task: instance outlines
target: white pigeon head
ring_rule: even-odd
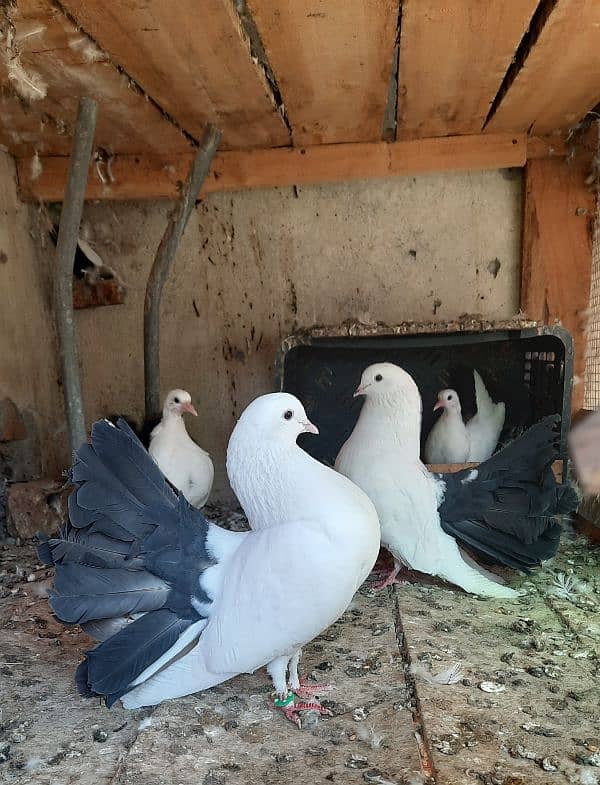
[[[165,399],[163,410],[163,416],[182,416],[185,411],[197,416],[197,412],[192,404],[190,395],[187,391],[180,389],[174,389],[169,392]]]
[[[395,364],[385,362],[371,365],[364,370],[359,386],[354,393],[354,397],[363,395],[370,401],[375,402],[402,403],[420,411],[421,407],[420,393],[414,380],[407,372]]]
[[[294,444],[301,433],[305,432],[315,434],[319,433],[318,429],[308,418],[302,403],[293,395],[281,392],[268,394],[258,397],[248,405],[240,417],[234,431],[254,431],[257,437],[263,440]]]
[[[439,409],[443,409],[449,413],[461,413],[461,406],[459,397],[456,391],[452,389],[443,389],[438,393],[438,397],[436,403],[433,408],[433,412]]]

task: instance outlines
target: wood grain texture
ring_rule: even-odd
[[[567,129],[575,124],[600,101],[600,3],[595,0],[558,0],[523,65],[501,101],[487,127],[490,132],[525,131],[537,134],[546,134],[558,129]]]
[[[525,166],[527,146],[525,135],[475,136],[449,137],[393,143],[355,143],[298,148],[220,152],[216,156],[202,192],[232,191],[250,188],[276,187],[362,179],[394,177],[434,172],[506,168]],[[115,156],[112,168],[115,183],[103,184],[93,172],[89,178],[86,199],[141,199],[176,198],[190,166],[191,155],[169,157]],[[62,201],[68,161],[65,157],[42,158],[42,173],[32,181],[30,159],[22,159],[17,162],[20,193],[24,200]]]
[[[585,186],[584,182],[590,163],[584,155],[570,163],[557,159],[542,159],[529,161],[525,169],[524,192],[523,247],[521,309],[529,317],[550,325],[558,320],[572,335],[574,342],[574,373],[580,377],[584,377],[586,352],[585,313],[589,306],[592,252],[591,231],[595,208],[595,197]],[[583,406],[584,384],[573,386],[572,411],[578,411]]]
[[[142,88],[190,134],[199,141],[206,123],[210,121],[223,131],[223,148],[277,147],[289,144],[289,133],[276,107],[267,81],[260,67],[251,57],[249,42],[244,34],[232,0],[192,0],[132,2],[128,0],[65,0],[64,5],[78,22]]]
[[[70,139],[77,112],[78,98],[83,95],[93,97],[100,104],[95,142],[109,151],[158,153],[166,149],[182,152],[191,148],[189,143],[178,128],[166,119],[161,112],[131,85],[128,78],[106,60],[91,62],[81,44],[91,45],[64,15],[48,0],[21,0],[10,15],[15,28],[20,61],[27,74],[36,76],[47,88],[47,95],[40,100],[28,101],[15,97],[15,82],[10,83],[6,66],[2,65],[0,76],[3,85],[0,100],[0,142],[15,156],[30,155],[34,149],[45,155],[67,155],[70,150]]]
[[[358,141],[381,141],[395,43],[398,14],[398,0],[285,0],[275,3],[270,0],[247,0],[282,95],[295,145],[311,145]]]
[[[443,2],[439,0],[404,0],[402,10],[398,91],[398,139],[405,139],[446,135],[479,133],[482,129],[492,103],[538,3],[534,0],[488,0],[484,2]]]

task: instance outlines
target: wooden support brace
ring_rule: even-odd
[[[154,262],[147,283],[144,308],[144,362],[146,423],[160,415],[161,406],[160,393],[160,307],[163,287],[174,259],[179,244],[197,197],[209,170],[221,137],[221,132],[209,123],[205,132],[180,199],[171,214],[165,232],[157,250]]]
[[[80,101],[61,215],[56,248],[56,267],[54,281],[54,307],[66,410],[71,449],[74,453],[86,439],[86,430],[80,379],[78,351],[73,312],[73,268],[84,201],[97,117],[97,104],[91,98],[82,97]]]
[[[202,187],[202,194],[258,188],[280,187],[379,178],[390,178],[439,172],[472,171],[524,166],[530,158],[558,157],[566,155],[565,144],[558,137],[528,138],[523,134],[481,134],[470,136],[443,137],[391,143],[375,142],[320,145],[305,147],[222,151],[215,156],[210,172]],[[173,154],[161,156],[116,155],[112,161],[113,183],[104,183],[92,172],[85,198],[105,200],[179,199],[181,185],[192,163],[192,155]],[[31,178],[31,159],[18,159],[17,166],[20,197],[26,201],[61,201],[66,173],[66,159],[62,157],[41,157],[42,172],[36,179]]]

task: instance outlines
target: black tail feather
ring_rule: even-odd
[[[42,532],[38,532],[36,536],[37,542],[37,554],[41,563],[47,566],[53,566],[55,563],[50,545],[50,541],[47,535]]]
[[[88,669],[88,660],[87,656],[78,666],[75,673],[75,682],[79,695],[86,698],[90,698],[97,694],[91,690],[88,681],[89,676]]]
[[[514,537],[489,528],[476,521],[462,521],[452,524],[443,526],[444,531],[452,536],[459,542],[478,555],[486,562],[503,565],[523,572],[529,572],[541,563],[555,556],[560,543],[562,528],[559,523],[552,523],[535,542],[526,544]]]
[[[190,619],[184,620],[168,609],[162,609],[155,612],[146,614],[130,624],[88,653],[87,683],[94,693],[115,696],[112,702],[122,695],[130,686],[137,676],[169,650],[182,634],[192,623]]]
[[[579,499],[577,492],[570,484],[557,484],[551,467],[559,455],[559,416],[550,416],[545,418],[527,430],[523,435],[481,464],[475,471],[467,470],[443,476],[446,486],[444,498],[438,510],[443,530],[479,553],[508,566],[522,570],[528,570],[554,555],[559,546],[561,529],[558,519],[570,515],[577,507]]]

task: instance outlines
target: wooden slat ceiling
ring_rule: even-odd
[[[487,127],[492,132],[525,130],[537,134],[551,133],[557,129],[566,129],[575,124],[600,101],[600,0],[558,0],[542,28],[537,39],[523,65],[516,75]]]
[[[409,140],[488,133],[562,135],[600,101],[600,0],[402,0],[368,0],[95,0],[20,0],[0,4],[0,142],[16,157],[68,155],[78,96],[87,94],[100,103],[96,144],[114,154],[185,157],[209,120],[223,131],[222,150],[246,150],[360,143]],[[15,66],[35,86],[27,91],[14,76]],[[44,85],[44,97],[35,94],[36,79]],[[397,108],[397,128],[389,130]]]
[[[266,78],[251,57],[250,46],[231,0],[150,0],[142,3],[129,0],[65,0],[64,5],[87,33],[165,110],[196,139],[201,138],[203,126],[210,120],[223,132],[222,148],[276,147],[290,144],[289,133],[275,105]]]
[[[65,155],[69,153],[71,129],[76,118],[78,95],[92,93],[101,103],[96,133],[96,144],[112,152],[155,153],[167,148],[182,152],[189,149],[190,144],[174,125],[166,122],[158,109],[130,85],[130,80],[107,61],[87,62],[92,46],[60,11],[44,0],[20,0],[12,18],[19,50],[19,60],[27,80],[33,78],[45,86],[48,94],[40,100],[18,100],[5,89],[0,100],[0,141],[16,156],[30,155],[35,148],[40,154]],[[4,84],[8,84],[7,65],[3,62]]]
[[[537,0],[487,0],[483,2],[440,2],[436,0],[403,0],[398,89],[398,138],[406,139],[481,132],[491,106],[513,57],[537,7]]]
[[[271,0],[248,0],[248,6],[259,30],[268,60],[275,74],[292,130],[295,145],[309,145],[381,139],[398,21],[398,0],[381,0],[374,2],[359,0],[285,0],[276,3]]]

